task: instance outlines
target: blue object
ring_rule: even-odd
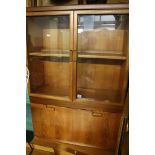
[[[26,130],[33,131],[32,118],[30,104],[30,102],[28,94],[28,90],[26,88]]]

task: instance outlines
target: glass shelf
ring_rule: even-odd
[[[53,53],[49,52],[33,52],[28,55],[32,56],[36,56],[49,57],[69,57],[71,56],[67,53],[62,53],[64,52],[60,53],[55,53],[51,52]]]
[[[95,52],[93,53],[89,52],[91,53],[87,52],[78,52],[78,59],[83,58],[99,59],[106,59],[121,60],[126,60],[126,57],[121,54],[106,54],[104,53],[105,52],[101,53],[96,52],[98,53]]]
[[[121,54],[108,54],[110,53],[106,54],[105,52],[100,53],[102,52],[98,53],[98,52],[96,53],[95,51],[95,53],[83,51],[84,52],[78,52],[78,58],[91,59],[105,59],[120,60],[126,60],[126,57]],[[56,52],[58,51],[54,51],[50,52],[33,52],[29,53],[29,56],[33,56],[46,57],[61,57],[59,58],[64,57],[69,58],[70,56],[70,55],[69,51],[62,51]]]

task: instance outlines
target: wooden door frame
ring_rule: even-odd
[[[74,59],[76,60],[73,65],[73,101],[74,103],[79,102],[91,102],[91,101],[81,100],[82,99],[77,99],[76,94],[77,96],[77,48],[78,40],[77,42],[78,32],[77,34],[78,30],[77,26],[78,24],[78,15],[96,15],[100,14],[105,15],[122,14],[127,14],[128,16],[129,12],[129,9],[128,8],[118,9],[118,10],[111,8],[113,9],[105,10],[75,10],[74,13],[74,36],[73,40],[74,38],[73,54],[76,58]],[[124,101],[124,99],[123,101],[126,92],[121,94],[123,94],[122,100],[121,98],[121,102],[123,105]],[[104,101],[99,101],[95,100],[97,101],[93,101],[94,102],[98,104],[104,103]],[[127,85],[127,83],[128,79],[123,83],[123,87],[126,87]],[[127,63],[128,65],[128,59],[126,64],[125,62],[125,70],[128,70],[127,65],[128,67]],[[128,57],[128,54],[127,55]]]
[[[71,103],[72,99],[73,93],[72,95],[73,89],[73,81],[72,77],[73,72],[72,57],[73,51],[72,53],[73,49],[73,11],[54,11],[38,12],[33,12],[29,11],[31,12],[26,12],[26,16],[29,17],[46,16],[65,15],[69,15],[70,25],[69,24],[70,28],[70,57],[69,66],[70,74],[69,76],[70,80],[69,78],[70,83],[69,90],[69,98],[67,98],[59,96],[46,95],[37,93],[32,93],[31,91],[30,82],[29,80],[28,88],[29,92],[29,96],[34,97],[39,97],[49,99],[54,99],[64,101],[70,101]],[[27,57],[28,55],[28,48],[27,50]],[[28,66],[28,61],[27,64]]]

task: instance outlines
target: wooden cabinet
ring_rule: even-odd
[[[87,145],[99,147],[102,147],[106,149],[112,149],[115,147],[116,143],[119,126],[121,114],[104,112],[95,112],[83,110],[77,109],[79,110],[68,108],[48,105],[48,106],[33,103],[31,104],[32,108],[33,122],[35,135],[39,137],[43,137],[49,139],[60,140],[64,142],[71,142],[75,144]]]
[[[94,148],[100,148],[115,152],[118,140],[118,134],[122,112],[123,111],[128,81],[128,5],[109,5],[91,6],[84,5],[80,6],[64,7],[62,11],[61,7],[55,7],[27,8],[27,51],[28,67],[30,71],[29,90],[32,112],[33,122],[35,137],[45,141],[51,140],[51,144],[56,143],[64,143],[73,144],[79,146],[86,146]]]

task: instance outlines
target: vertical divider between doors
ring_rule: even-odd
[[[73,66],[73,102],[76,98],[76,95],[77,91],[76,93],[77,89],[77,57],[76,59],[77,55],[77,13],[75,10],[73,13],[73,22],[74,20],[73,24],[74,22],[73,26],[74,24],[73,31],[74,29],[73,34],[74,38],[73,39],[73,62],[72,60]]]
[[[74,25],[73,15],[73,11],[71,11],[70,14],[70,63],[69,61],[70,65],[70,98],[72,102],[73,100],[73,60],[72,62],[73,56],[73,44],[74,40],[73,39],[74,31],[74,27],[73,23]]]

